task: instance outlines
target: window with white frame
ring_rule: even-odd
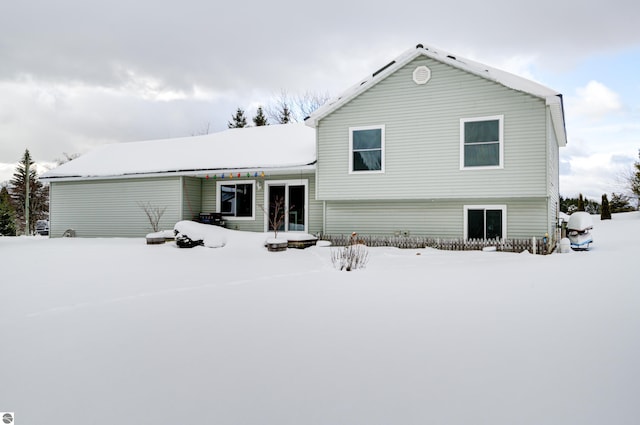
[[[462,169],[485,168],[503,168],[503,115],[498,116],[471,118],[464,118],[460,120],[460,137],[461,151],[460,160]]]
[[[216,199],[217,209],[224,217],[232,217],[246,219],[250,219],[254,218],[255,201],[254,192],[254,182],[250,181],[226,182],[217,182],[217,188]]]
[[[506,205],[490,205],[484,206],[472,205],[470,206],[464,206],[464,235],[465,239],[502,239],[506,237]]]
[[[385,126],[370,126],[368,127],[354,127],[349,129],[350,133],[349,141],[350,145],[349,173],[372,172],[384,172],[384,158],[385,130]]]

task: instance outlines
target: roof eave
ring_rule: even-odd
[[[50,182],[75,181],[98,180],[129,179],[160,177],[180,177],[184,176],[193,177],[205,177],[209,174],[222,174],[239,173],[243,174],[247,173],[251,174],[264,172],[270,175],[281,175],[285,174],[307,172],[311,173],[315,171],[316,167],[316,161],[308,164],[296,166],[276,167],[258,167],[218,168],[190,170],[163,171],[143,173],[129,173],[109,175],[90,175],[82,176],[78,175],[68,176],[43,176],[38,179]]]

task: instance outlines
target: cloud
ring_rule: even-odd
[[[592,80],[584,87],[580,87],[576,89],[576,96],[567,98],[568,108],[572,115],[582,117],[589,119],[601,120],[606,116],[621,111],[623,107],[619,95],[598,81]]]
[[[581,193],[591,199],[599,200],[602,194],[616,192],[626,192],[626,183],[619,177],[625,174],[633,162],[633,158],[623,154],[596,153],[586,156],[572,158],[570,162],[571,174],[561,174],[560,179],[560,192],[565,196],[573,196]]]
[[[237,106],[237,98],[221,93],[214,95],[196,87],[189,91],[182,91],[164,86],[162,82],[148,78],[132,75],[130,80],[117,87],[103,87],[76,82],[58,83],[37,80],[32,77],[23,77],[14,81],[0,81],[0,135],[0,162],[8,163],[19,158],[25,148],[30,148],[36,161],[51,160],[65,153],[83,153],[88,149],[99,144],[157,138],[185,136],[198,129],[208,122],[220,129],[226,122],[213,122],[215,118],[229,115]]]

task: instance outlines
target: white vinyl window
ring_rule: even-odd
[[[255,219],[255,181],[236,181],[230,180],[228,181],[221,181],[217,182],[216,199],[216,205],[217,211],[221,213],[226,219],[237,220],[250,220]]]
[[[385,126],[354,127],[349,129],[349,173],[380,173],[384,172]]]
[[[464,205],[464,239],[506,239],[507,211],[506,205]]]
[[[471,118],[464,118],[460,120],[460,169],[466,169],[493,168],[503,168],[503,115],[495,116]]]

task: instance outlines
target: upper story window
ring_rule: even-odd
[[[503,115],[498,116],[471,118],[464,118],[460,120],[460,140],[461,146],[460,165],[460,169],[486,168],[503,168]]]
[[[236,183],[228,182],[217,182],[217,189],[216,198],[218,211],[223,215],[227,217],[233,217],[247,219],[254,219],[255,202],[253,182],[240,181]]]
[[[384,172],[384,156],[385,134],[385,126],[356,127],[350,128],[350,146],[349,173],[372,172]]]

